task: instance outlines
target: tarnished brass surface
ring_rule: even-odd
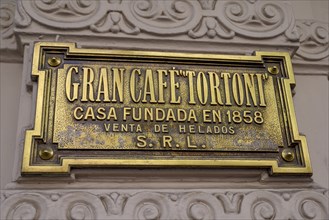
[[[312,174],[305,136],[299,136],[292,99],[291,90],[295,82],[289,54],[280,52],[258,52],[253,56],[180,53],[116,50],[81,49],[70,43],[58,43],[42,42],[35,44],[33,57],[32,76],[38,83],[37,98],[34,129],[26,131],[22,173],[68,173],[71,167],[118,166],[127,167],[247,167],[270,168],[273,174]],[[52,152],[52,156],[48,158],[48,152]]]

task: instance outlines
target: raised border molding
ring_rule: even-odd
[[[78,189],[74,190],[56,189],[52,190],[8,190],[3,192],[1,196],[1,219],[80,219],[195,219],[306,219],[328,219],[328,190],[291,189],[266,189],[262,190],[248,189],[218,189],[214,190],[208,189],[179,190],[94,190]]]

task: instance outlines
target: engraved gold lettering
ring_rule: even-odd
[[[165,118],[165,111],[164,110],[160,108],[156,108],[156,121],[163,121]]]
[[[179,125],[179,133],[186,133],[186,126],[184,125]]]
[[[170,121],[171,120],[176,121],[176,118],[174,114],[173,109],[169,108],[171,109],[168,109],[166,120],[166,121]]]
[[[220,104],[218,105],[223,105],[222,98],[221,100],[220,87],[219,89],[220,83],[219,78],[217,74],[218,73],[213,72],[208,72],[209,76],[210,91],[211,103],[209,104],[214,105]]]
[[[109,95],[108,75],[106,68],[100,68],[100,76],[99,80],[97,96],[96,101],[99,102],[101,101],[106,102],[110,102]],[[101,93],[103,96],[103,100],[101,100]]]
[[[94,95],[93,86],[92,84],[94,80],[95,76],[93,69],[88,67],[82,67],[83,73],[83,77],[82,92],[82,96],[81,101],[84,102],[90,101],[94,101]],[[88,92],[89,90],[89,94]]]
[[[163,75],[168,75],[167,70],[157,70],[158,74],[158,83],[159,81],[158,90],[159,94],[157,95],[159,95],[158,99],[158,103],[165,103],[164,96],[164,88],[167,88],[167,82],[164,82],[163,79]]]
[[[97,114],[96,118],[99,120],[105,120],[106,119],[105,108],[101,107],[97,109]]]
[[[244,78],[245,88],[246,102],[246,106],[251,106],[251,104],[249,95],[250,93],[253,103],[254,106],[257,106],[256,92],[254,80],[254,74],[250,74],[244,73],[242,74]]]
[[[169,133],[168,126],[167,124],[161,124],[163,125],[157,124],[155,125],[154,126],[154,132],[157,133],[161,133],[159,132],[165,133]]]
[[[84,110],[83,109],[82,107],[76,107],[74,110],[74,111],[73,115],[76,120],[82,120],[83,118],[83,114],[82,114]],[[79,115],[78,116],[78,111],[82,113]]]
[[[165,136],[167,135],[163,136],[162,141],[163,139],[163,147],[166,148],[168,146],[170,149],[172,147],[171,143],[172,141],[172,137],[170,136]]]
[[[232,79],[232,84],[233,96],[235,103],[239,106],[241,106],[243,104],[244,100],[244,92],[242,84],[242,81],[240,75],[238,73],[234,73]]]
[[[201,104],[204,105],[207,103],[208,97],[208,86],[206,77],[204,73],[205,72],[199,72],[197,78],[197,92],[198,98]]]
[[[150,120],[148,121],[153,121],[154,120],[153,113],[153,108],[145,108],[144,115],[145,122],[146,121]]]
[[[191,143],[190,136],[188,135],[186,136],[187,144],[187,148],[192,148],[193,149],[197,148],[197,146],[192,144]]]
[[[72,102],[78,99],[78,91],[80,84],[78,83],[72,83],[72,73],[74,72],[76,75],[78,72],[78,67],[74,67],[74,66],[69,68],[66,78],[66,96],[68,100]],[[72,94],[71,90],[73,86],[73,92]]]
[[[221,73],[221,78],[225,79],[224,80],[225,94],[225,104],[226,106],[230,106],[232,105],[231,100],[230,89],[229,82],[229,78],[231,78],[231,77],[230,73],[224,72]]]
[[[146,136],[142,135],[138,136],[137,137],[137,141],[138,141],[136,145],[138,146],[136,147],[142,148],[146,147],[146,143],[147,145],[146,140]]]
[[[213,121],[216,122],[221,123],[222,122],[221,118],[221,114],[220,110],[214,110],[212,111],[213,115],[212,113],[213,119]]]
[[[118,93],[119,101],[119,102],[123,103],[123,76],[125,69],[123,68],[117,69],[119,68],[112,68],[113,74],[113,96],[112,100],[113,102],[117,102],[117,95]]]
[[[124,108],[123,109],[123,120],[126,121],[127,120],[127,116],[131,115],[130,114],[131,108],[126,107]]]
[[[85,113],[84,119],[85,121],[89,119],[94,120],[92,121],[96,120],[93,108],[92,107],[88,107],[86,110],[86,115]]]
[[[108,120],[114,119],[116,121],[117,120],[117,116],[115,108],[111,107],[110,107],[108,112],[107,119]]]
[[[114,125],[113,123],[112,129],[113,127],[113,132],[118,132],[119,130],[119,126],[116,122]]]
[[[203,121],[206,122],[211,122],[210,115],[211,110],[203,110]]]
[[[189,112],[188,118],[188,122],[192,122],[191,121],[197,122],[197,118],[195,110],[191,109]]]
[[[136,103],[140,102],[141,98],[141,92],[140,89],[137,97],[136,96],[136,88],[137,80],[136,75],[141,75],[141,73],[140,69],[133,69],[130,76],[130,91],[131,99]]]
[[[183,109],[177,109],[177,118],[179,122],[183,122],[186,121],[187,117],[187,114],[185,110]]]
[[[189,94],[189,104],[196,104],[195,98],[194,95],[194,88],[193,79],[195,75],[195,71],[186,71],[187,75],[188,73],[188,78]]]
[[[264,79],[262,74],[256,74],[257,77],[258,87],[260,102],[260,106],[265,107],[266,107],[265,94],[264,96],[263,81]]]
[[[143,98],[142,102],[145,103],[147,102],[147,96],[151,97],[150,98],[149,102],[152,103],[156,103],[155,94],[154,82],[153,77],[152,71],[151,69],[147,69],[145,75],[144,89],[143,94],[144,95]]]
[[[133,108],[132,111],[133,112],[132,117],[134,121],[140,121],[142,119],[142,115],[141,110],[143,109],[139,108]]]
[[[109,132],[110,130],[111,125],[109,124],[104,123],[104,127],[106,132]]]
[[[189,125],[189,132],[191,133],[195,133],[195,125]]]
[[[142,133],[141,125],[139,124],[137,124],[136,127],[136,133],[138,133],[138,132]]]
[[[170,76],[170,88],[171,94],[170,92],[171,96],[170,103],[173,104],[179,104],[181,102],[181,98],[180,96],[176,97],[176,89],[179,89],[179,84],[175,79],[175,75],[179,75],[179,71],[175,70],[174,66],[173,69],[174,70],[169,70]]]

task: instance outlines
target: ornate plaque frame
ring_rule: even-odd
[[[31,75],[33,80],[37,81],[37,92],[34,125],[34,129],[26,131],[23,154],[22,169],[22,174],[70,173],[71,167],[160,167],[239,168],[268,168],[272,174],[288,174],[311,175],[312,171],[305,137],[299,134],[296,119],[291,91],[295,85],[293,71],[289,54],[284,52],[256,52],[253,56],[183,53],[160,52],[150,51],[115,50],[77,48],[74,43],[45,42],[37,42],[34,46]],[[112,148],[113,140],[125,142],[125,134],[118,133],[94,147],[88,144],[87,138],[92,132],[86,133],[85,141],[77,145],[73,145],[77,127],[69,127],[73,123],[67,122],[65,108],[70,110],[71,101],[61,99],[61,90],[67,88],[63,79],[69,71],[70,67],[77,65],[76,70],[87,63],[91,65],[111,63],[120,64],[125,65],[133,65],[142,66],[146,64],[155,68],[174,66],[171,71],[186,69],[208,69],[220,67],[232,71],[249,71],[252,79],[259,70],[262,75],[260,79],[269,79],[266,85],[270,85],[271,89],[265,92],[266,96],[271,96],[271,113],[277,122],[267,124],[268,128],[277,125],[273,130],[267,128],[263,125],[243,125],[238,118],[235,125],[239,129],[244,126],[245,135],[251,130],[255,130],[248,139],[254,135],[257,142],[241,138],[235,142],[233,137],[224,135],[223,141],[231,138],[236,145],[229,147],[218,148],[214,146],[207,151],[205,145],[196,146],[188,142],[188,148],[182,150],[178,143],[172,147],[168,145],[166,149],[153,149],[151,144],[144,149],[126,148],[125,143]],[[161,84],[165,89],[169,83],[176,86],[171,86],[172,91],[177,91],[179,87],[174,77],[165,84]],[[244,111],[239,113],[241,120],[245,120],[249,124],[249,115],[252,111]],[[208,141],[214,145],[221,142],[216,139],[220,137],[211,136]],[[228,108],[237,112],[241,106],[230,107],[228,102]],[[198,105],[184,107],[189,108],[201,107]],[[141,138],[139,143],[144,144],[145,139]],[[117,87],[123,81],[117,80]],[[182,76],[187,77],[186,72],[182,72]],[[246,118],[241,117],[241,113],[246,114]],[[197,139],[202,137],[200,130]],[[86,125],[81,123],[79,129]],[[199,99],[204,99],[204,96],[200,95]],[[213,86],[213,92],[218,91]],[[212,95],[209,90],[203,90]],[[172,98],[173,102],[179,98]],[[157,104],[147,103],[151,106]],[[124,104],[118,108],[126,107]],[[128,86],[122,84],[122,88]],[[143,102],[137,106],[143,106]],[[149,130],[147,134],[153,133]],[[66,93],[71,97],[71,93]],[[103,148],[99,146],[108,146]],[[259,135],[258,131],[262,131]]]

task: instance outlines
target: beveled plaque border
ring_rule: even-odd
[[[229,168],[271,168],[271,174],[298,174],[311,175],[312,171],[310,159],[305,136],[299,134],[296,119],[291,90],[295,86],[295,81],[290,56],[288,52],[256,52],[254,56],[234,55],[226,55],[191,53],[181,53],[146,51],[93,49],[77,48],[75,43],[45,42],[37,42],[34,46],[34,50],[32,62],[32,69],[31,73],[38,83],[35,114],[34,130],[26,130],[23,153],[22,170],[22,174],[70,173],[71,167],[175,167],[181,167],[218,168],[222,167]],[[115,159],[103,157],[94,158],[82,157],[77,158],[67,157],[62,157],[59,165],[36,165],[31,163],[32,159],[36,154],[35,149],[35,138],[44,139],[44,131],[47,125],[47,109],[46,105],[47,101],[47,94],[49,91],[49,81],[47,76],[52,70],[40,70],[40,67],[45,61],[43,49],[66,50],[68,55],[77,56],[82,56],[86,55],[100,59],[105,56],[130,58],[163,59],[183,62],[188,61],[212,62],[216,61],[220,62],[227,61],[234,63],[263,63],[263,58],[279,58],[284,61],[287,73],[287,79],[283,79],[284,87],[284,96],[287,101],[287,113],[290,122],[289,131],[291,136],[292,142],[300,141],[300,145],[299,153],[303,166],[278,166],[278,159],[267,160],[251,159],[246,160],[230,159],[220,159],[216,160],[176,159],[169,160],[159,159]]]

